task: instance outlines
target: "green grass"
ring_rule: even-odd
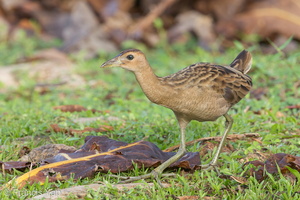
[[[179,129],[173,113],[169,110],[149,102],[138,85],[132,73],[121,69],[99,69],[102,63],[116,54],[103,54],[98,59],[84,60],[77,56],[71,56],[77,66],[74,72],[84,77],[87,83],[95,83],[78,88],[72,88],[65,86],[57,87],[42,95],[36,91],[32,92],[32,82],[22,84],[19,88],[0,93],[0,161],[6,161],[17,160],[19,151],[23,145],[33,148],[50,143],[62,143],[79,147],[84,143],[84,137],[88,135],[102,135],[102,133],[87,133],[71,137],[61,133],[47,133],[50,124],[59,123],[62,127],[79,129],[88,126],[96,127],[104,123],[99,121],[88,124],[76,124],[69,120],[81,117],[97,117],[100,113],[93,113],[89,111],[77,113],[65,113],[52,109],[53,106],[68,104],[79,104],[89,109],[110,110],[106,116],[116,116],[124,120],[107,122],[116,128],[107,134],[110,138],[130,143],[145,138],[162,149],[175,145],[179,143]],[[265,55],[260,52],[259,47],[253,46],[252,51],[254,60],[252,69],[249,74],[253,79],[253,90],[260,88],[266,88],[266,93],[259,101],[249,95],[235,106],[229,113],[235,119],[231,134],[256,132],[260,134],[262,143],[250,142],[246,140],[229,142],[236,150],[232,153],[222,153],[220,160],[220,172],[227,175],[241,176],[245,171],[242,167],[241,159],[258,150],[266,149],[271,153],[287,153],[299,156],[300,138],[299,110],[289,110],[287,106],[299,104],[300,94],[300,51],[284,56],[280,53],[273,55]],[[95,178],[76,181],[71,179],[64,182],[29,185],[22,189],[4,190],[0,191],[0,199],[26,199],[52,190],[66,188],[77,185],[85,185],[97,182],[103,182],[108,184],[107,189],[96,191],[90,191],[86,199],[172,199],[179,196],[199,196],[199,200],[205,197],[214,197],[218,199],[300,199],[300,182],[293,182],[281,175],[275,176],[270,175],[261,184],[252,177],[248,177],[247,184],[241,184],[231,179],[225,179],[218,177],[215,171],[197,171],[185,177],[179,175],[173,178],[163,178],[163,182],[169,183],[174,186],[163,189],[157,185],[153,188],[141,187],[133,189],[128,189],[121,192],[108,185],[117,183],[118,179],[99,174]],[[212,62],[220,64],[228,64],[243,49],[239,43],[236,48],[229,49],[223,54],[215,52],[207,52],[189,43],[188,45],[177,45],[145,51],[147,56],[157,75],[164,76],[177,71],[190,64],[197,62]],[[36,40],[27,38],[21,37],[22,44],[18,39],[11,50],[4,44],[0,44],[0,55],[6,52],[6,57],[0,58],[2,65],[12,63],[25,55],[19,50],[26,46],[26,55],[30,55],[37,49],[42,48]],[[220,118],[215,122],[192,122],[187,129],[187,141],[203,137],[220,135],[224,128],[224,119]],[[17,171],[13,174],[0,174],[0,185],[5,184],[16,176],[24,173]],[[147,172],[136,169],[131,172],[120,174],[124,176],[140,175]],[[200,145],[194,145],[188,148],[189,151],[199,151]],[[206,163],[213,153],[211,153],[201,160]],[[243,111],[249,105],[249,111]],[[133,43],[126,43],[125,48]],[[24,136],[28,138],[21,141]],[[105,97],[112,94],[111,98]]]

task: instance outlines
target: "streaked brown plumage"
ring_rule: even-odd
[[[233,122],[232,118],[227,114],[228,110],[235,104],[239,102],[250,90],[252,85],[252,80],[246,73],[250,70],[252,62],[251,54],[245,50],[240,53],[229,66],[224,66],[207,63],[197,63],[189,66],[175,73],[165,77],[157,77],[153,72],[144,54],[140,51],[136,49],[130,49],[122,52],[114,58],[104,63],[101,67],[121,67],[133,72],[143,91],[150,101],[157,104],[171,109],[174,113],[178,121],[181,131],[181,141],[179,150],[177,154],[153,170],[151,174],[155,176],[158,181],[158,175],[162,173],[164,169],[184,155],[186,151],[185,146],[185,128],[191,120],[204,121],[213,121],[223,115],[226,120],[226,128],[216,154],[211,162],[207,165],[201,166],[204,168],[210,168],[216,165],[218,157],[224,144],[226,136],[230,130]],[[152,176],[150,175],[143,176],[129,179],[129,181]]]

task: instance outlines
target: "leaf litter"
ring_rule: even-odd
[[[147,168],[156,167],[175,154],[173,150],[177,149],[177,146],[171,147],[162,152],[157,146],[152,143],[144,141],[140,141],[130,144],[123,142],[110,139],[105,136],[86,136],[85,143],[78,151],[75,147],[70,147],[66,145],[56,144],[50,144],[42,146],[32,150],[28,149],[19,161],[0,162],[1,168],[3,172],[12,173],[14,169],[22,171],[36,167],[40,164],[41,166],[28,172],[17,179],[18,186],[23,186],[27,183],[31,183],[38,182],[43,183],[48,176],[50,182],[69,179],[73,174],[75,179],[78,179],[95,176],[96,173],[116,173],[128,171],[134,168],[134,162],[139,168],[143,167]],[[259,158],[259,160],[249,161],[244,164],[244,166],[251,164],[256,167],[248,170],[248,175],[253,176],[259,181],[263,180],[267,177],[265,172],[273,174],[280,172],[293,180],[297,179],[286,167],[300,171],[300,157],[282,153],[271,155],[269,159],[263,152],[261,157],[256,155],[252,158]],[[203,148],[200,152],[190,152],[178,161],[172,164],[168,169],[176,169],[181,168],[191,172],[195,170],[200,169],[199,165],[201,164],[200,157],[204,156],[203,151],[209,151],[211,145],[214,147],[216,145],[206,143],[212,140],[219,140],[218,136],[198,139],[194,141],[188,142],[187,145],[191,145],[197,142],[206,142]],[[232,140],[239,139],[243,139],[248,137],[254,139],[260,136],[256,133],[251,133],[240,135],[229,135],[228,138]],[[78,133],[76,130],[60,128],[56,123],[50,126],[57,131],[69,133]],[[81,131],[97,131],[97,129],[88,127]],[[228,146],[228,153],[234,150],[232,146]],[[229,176],[235,180],[242,177]],[[243,178],[243,183],[247,182]],[[248,160],[242,159],[241,162]],[[83,107],[76,107],[81,109]]]
[[[90,178],[94,177],[96,173],[117,173],[129,171],[133,169],[135,165],[139,168],[150,168],[158,166],[169,158],[173,156],[176,152],[169,152],[160,150],[157,146],[150,142],[144,141],[140,141],[128,144],[128,143],[110,139],[105,136],[86,136],[85,143],[80,149],[76,150],[72,147],[68,148],[64,147],[60,149],[52,147],[57,149],[56,153],[51,153],[47,155],[48,151],[46,145],[34,151],[33,155],[40,154],[42,155],[39,163],[40,167],[33,169],[14,180],[18,187],[22,187],[27,184],[32,184],[37,182],[43,184],[48,177],[49,182],[61,181],[66,180],[72,177],[76,180],[89,177]],[[281,173],[295,182],[296,177],[288,168],[296,170],[300,173],[300,157],[282,153],[272,155],[268,158],[265,156],[260,156],[260,160],[256,160],[247,162],[243,165],[244,167],[251,164],[255,167],[248,169],[248,175],[254,176],[259,182],[267,178],[266,172],[273,174]],[[168,170],[182,169],[188,172],[192,172],[200,169],[200,152],[189,152],[179,160],[169,166]],[[37,167],[37,162],[22,159],[23,161],[0,162],[1,168],[3,172],[12,173],[14,168],[20,171]],[[248,183],[245,177],[230,176],[228,177],[242,184]],[[11,182],[6,185],[10,186]],[[243,178],[242,182],[239,178]],[[29,158],[35,156],[28,156]]]
[[[300,157],[284,153],[278,153],[272,155],[264,162],[257,160],[251,161],[244,164],[244,166],[251,164],[256,167],[254,167],[249,169],[248,172],[250,175],[255,177],[260,182],[266,179],[269,176],[265,173],[267,172],[270,174],[276,174],[281,173],[283,176],[288,177],[294,182],[297,178],[296,177],[289,169],[290,168],[300,172]]]
[[[53,157],[46,159],[41,162],[41,166],[26,173],[14,180],[17,186],[21,187],[27,184],[37,183],[35,182],[44,183],[48,177],[49,182],[66,180],[72,177],[76,180],[81,178],[92,177],[97,173],[117,173],[132,170],[134,167],[134,162],[139,168],[143,167],[147,168],[156,167],[174,155],[175,155],[175,152],[162,152],[157,146],[152,143],[144,141],[139,141],[131,144],[110,139],[105,136],[87,136],[85,140],[85,144],[78,150],[72,153],[60,153]],[[200,161],[199,152],[189,152],[179,160],[171,165],[170,165],[169,169],[176,169],[180,168],[186,170],[191,171],[199,169]],[[1,162],[2,169],[5,170],[6,164],[5,162]]]

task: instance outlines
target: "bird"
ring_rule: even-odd
[[[173,74],[164,77],[160,77],[155,74],[144,53],[137,49],[128,49],[123,51],[113,58],[102,64],[101,68],[119,67],[130,71],[134,73],[136,79],[144,93],[151,102],[163,106],[172,110],[178,122],[180,130],[180,146],[178,151],[175,155],[164,162],[147,174],[135,177],[129,177],[123,182],[127,182],[154,177],[161,186],[161,183],[159,179],[165,169],[180,158],[187,152],[185,143],[186,127],[193,119],[200,122],[209,121],[214,121],[223,115],[225,119],[225,130],[222,136],[216,152],[209,164],[201,165],[201,169],[211,169],[216,167],[219,156],[226,139],[227,134],[230,132],[233,122],[232,118],[228,113],[229,109],[248,94],[252,86],[252,78],[246,74],[251,69],[252,63],[252,58],[251,53],[246,50],[241,51],[230,65],[220,65],[203,62],[193,64]]]

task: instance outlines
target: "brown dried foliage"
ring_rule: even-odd
[[[145,168],[156,167],[168,159],[176,153],[174,152],[164,152],[152,143],[144,141],[141,141],[129,144],[124,142],[116,141],[103,136],[87,136],[84,144],[80,149],[73,153],[60,153],[53,157],[48,159],[45,159],[40,167],[30,171],[16,179],[16,184],[21,187],[28,183],[38,182],[43,183],[48,176],[50,182],[69,179],[73,174],[75,179],[78,179],[88,177],[93,177],[97,172],[106,173],[108,172],[117,173],[133,169],[133,163],[136,163],[138,167],[144,166]],[[168,169],[181,168],[187,170],[196,170],[200,164],[199,152],[194,153],[190,152],[179,160],[171,165]],[[2,169],[7,171],[13,168],[18,169],[24,169],[29,167],[30,163],[20,162],[1,162]],[[13,167],[16,163],[17,167]]]
[[[85,50],[89,52],[87,56],[92,57],[96,55],[99,50],[106,51],[115,51],[120,45],[124,41],[128,39],[134,39],[145,43],[150,46],[154,46],[159,43],[161,38],[158,30],[153,25],[155,20],[160,17],[163,22],[164,28],[167,33],[169,42],[178,42],[185,43],[188,38],[186,33],[194,34],[202,47],[209,49],[218,35],[224,37],[223,46],[231,45],[234,39],[241,39],[241,33],[248,34],[257,34],[264,38],[269,38],[276,42],[278,38],[294,36],[298,41],[300,38],[300,3],[296,0],[265,0],[257,1],[235,0],[213,0],[209,1],[199,0],[175,1],[177,0],[145,1],[129,0],[125,1],[119,0],[106,0],[100,1],[96,0],[70,1],[47,1],[25,0],[15,1],[11,4],[9,0],[4,0],[1,5],[2,16],[11,26],[10,32],[16,28],[22,28],[27,30],[31,33],[40,34],[36,29],[35,24],[31,20],[37,21],[47,35],[58,37],[64,41],[62,48],[65,52],[71,52]]]
[[[250,175],[255,177],[258,181],[262,181],[266,178],[268,177],[266,173],[267,172],[274,175],[280,172],[281,173],[285,176],[290,178],[290,179],[294,181],[296,180],[296,178],[290,171],[287,167],[287,166],[300,172],[300,158],[299,156],[295,156],[288,154],[282,153],[278,153],[273,155],[264,162],[258,161],[259,160],[251,161],[244,164],[246,165],[251,164],[255,166],[255,167],[250,169],[249,172]]]
[[[59,127],[59,125],[57,124],[52,124],[50,125],[53,131],[57,133],[64,133],[73,136],[76,134],[82,134],[88,132],[105,132],[113,130],[113,127],[108,125],[102,125],[99,127],[97,128],[87,127],[83,128],[85,129],[79,130],[71,128],[68,129]]]

